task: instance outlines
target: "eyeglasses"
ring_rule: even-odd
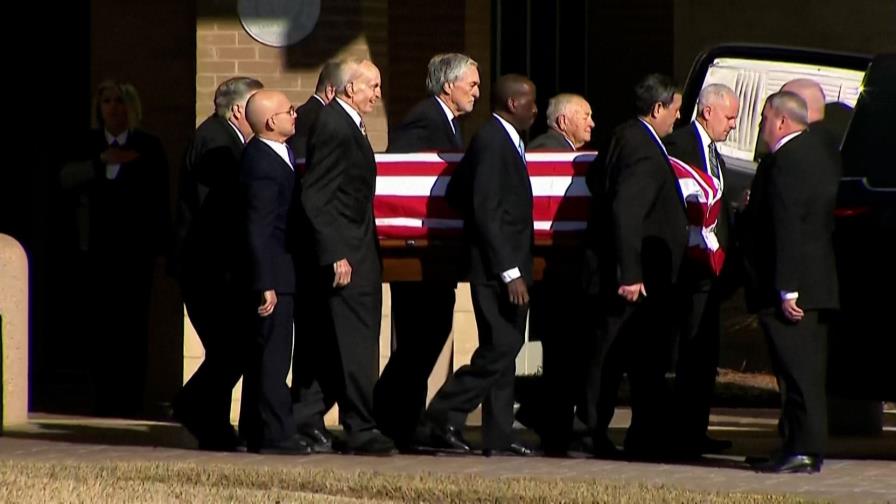
[[[294,106],[290,106],[289,109],[285,110],[286,111],[277,112],[272,115],[272,117],[275,116],[282,114],[288,114],[291,116],[295,116],[296,114],[296,110]]]

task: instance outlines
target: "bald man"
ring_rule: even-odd
[[[382,278],[373,208],[376,168],[374,154],[367,137],[364,120],[374,109],[381,97],[380,71],[370,60],[344,60],[340,65],[335,81],[336,96],[321,112],[310,132],[307,148],[307,171],[302,180],[302,204],[313,230],[320,275],[319,293],[327,300],[330,328],[328,337],[333,338],[339,354],[335,365],[341,367],[336,400],[345,434],[345,452],[369,455],[389,455],[395,452],[395,444],[378,430],[373,415],[373,392],[379,370],[378,365]],[[296,410],[306,411],[306,417],[297,419],[302,425],[321,425],[320,415],[326,412],[305,407],[300,403]]]
[[[752,311],[758,312],[759,322],[767,338],[782,395],[782,447],[770,460],[756,464],[757,470],[780,473],[804,472],[813,473],[821,470],[827,437],[825,381],[827,356],[826,344],[831,312],[839,308],[839,294],[832,239],[835,203],[841,170],[840,160],[820,136],[811,134],[809,110],[805,100],[795,92],[781,91],[769,96],[763,111],[761,133],[771,152],[763,162],[764,170],[754,177],[750,200],[745,210],[745,254],[751,278]]]
[[[306,454],[311,452],[309,445],[297,435],[291,408],[292,402],[286,380],[291,361],[293,301],[295,278],[293,259],[287,247],[287,223],[295,181],[293,153],[285,141],[294,134],[295,110],[284,93],[261,89],[248,100],[245,113],[254,135],[245,147],[240,166],[240,181],[245,204],[245,227],[248,242],[246,317],[250,320],[251,336],[248,346],[241,405],[240,432],[246,440],[249,451],[270,454]]]

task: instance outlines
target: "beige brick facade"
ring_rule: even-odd
[[[331,58],[354,57],[371,59],[380,69],[383,82],[383,99],[365,122],[374,151],[384,151],[388,143],[388,124],[397,122],[415,102],[425,96],[424,84],[426,63],[434,53],[454,51],[466,52],[479,62],[482,83],[482,99],[463,127],[467,138],[489,114],[490,48],[491,43],[489,10],[478,2],[454,1],[436,3],[422,10],[419,3],[406,0],[338,0],[322,3],[320,18],[314,31],[305,39],[290,47],[275,48],[257,42],[245,32],[237,18],[236,1],[218,0],[199,0],[197,4],[196,45],[196,125],[213,112],[213,92],[219,83],[237,74],[258,78],[269,88],[283,91],[296,106],[304,102],[312,95],[322,63]],[[460,284],[458,291],[454,330],[458,337],[447,344],[430,379],[429,396],[433,395],[453,369],[468,362],[478,342],[468,285]],[[184,357],[183,380],[188,379],[202,361],[203,349],[184,312]],[[382,321],[380,339],[380,369],[386,364],[390,355],[391,327],[391,306],[388,285],[384,285]],[[233,395],[232,420],[238,419],[240,390],[238,386]],[[335,407],[325,419],[330,426],[338,421]]]

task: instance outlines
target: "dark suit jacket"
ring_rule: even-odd
[[[402,122],[390,134],[387,152],[394,153],[402,153],[426,151],[463,151],[463,144],[456,139],[450,123],[437,98],[430,95],[413,107]]]
[[[570,152],[575,150],[572,145],[568,142],[562,134],[553,129],[549,129],[549,130],[531,141],[527,147],[527,151],[545,150],[546,151],[568,151]]]
[[[240,158],[244,145],[242,140],[226,120],[213,114],[199,126],[185,157],[185,169],[182,175],[178,211],[178,239],[182,257],[191,267],[213,263],[215,267],[232,268],[232,253],[238,249],[239,235],[233,224],[240,221],[239,181],[240,177]]]
[[[140,156],[134,160],[121,165],[117,177],[112,180],[106,178],[106,165],[98,158],[108,147],[103,129],[97,129],[90,132],[87,144],[90,151],[84,154],[92,160],[95,175],[88,188],[89,200],[89,251],[105,255],[136,258],[146,258],[170,252],[171,222],[168,206],[169,197],[168,184],[169,171],[165,153],[159,139],[153,135],[138,129],[131,130],[122,148],[136,151]]]
[[[744,212],[744,245],[748,275],[748,305],[753,310],[777,306],[780,302],[780,291],[799,292],[798,305],[804,309],[828,309],[840,307],[832,239],[834,220],[833,216],[842,164],[825,134],[810,129],[786,143],[775,153],[769,155],[761,162],[751,188],[750,201]]]
[[[373,151],[368,140],[335,98],[322,110],[318,119],[312,127],[308,143],[307,170],[302,180],[302,203],[314,232],[318,264],[329,265],[344,258],[352,265],[352,282],[362,282],[366,284],[380,284],[381,270],[373,211],[373,201],[376,178],[376,165]]]
[[[305,103],[296,109],[295,132],[287,141],[297,158],[305,158],[307,155],[307,143],[311,128],[316,121],[324,105],[314,94]]]
[[[511,138],[498,119],[492,117],[476,134],[454,174],[446,195],[451,204],[460,210],[464,217],[465,237],[470,246],[471,256],[470,281],[477,283],[494,282],[503,283],[500,274],[517,266],[526,282],[532,284],[532,251],[534,231],[533,216],[532,189],[526,166]]]
[[[669,154],[701,170],[705,173],[709,173],[707,157],[700,138],[696,123],[692,122],[688,125],[677,130],[662,139]],[[724,198],[723,200],[716,230],[717,237],[722,248],[727,250],[729,246],[729,233],[730,215],[729,206]],[[723,178],[726,167],[724,159],[720,155],[718,159]]]
[[[613,245],[603,249],[612,258],[602,258],[605,272],[614,278],[615,282],[603,284],[609,288],[621,284],[646,283],[648,293],[652,284],[668,284],[676,280],[687,243],[687,223],[684,205],[676,179],[661,147],[646,126],[640,120],[634,119],[619,126],[615,131],[608,147],[599,158],[595,173],[589,174],[589,185],[599,194],[598,203],[610,216],[595,220],[606,227],[602,231],[599,226],[590,233],[613,234]],[[600,188],[602,176],[606,176],[606,185]]]
[[[287,231],[289,227],[290,208],[296,175],[288,163],[258,137],[254,137],[246,144],[240,164],[240,180],[245,198],[245,222],[248,240],[249,265],[248,278],[250,290],[261,292],[272,289],[284,293],[293,293],[295,289],[295,274],[293,260],[287,246]]]

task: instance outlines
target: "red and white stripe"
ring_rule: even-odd
[[[712,270],[714,274],[718,275],[724,262],[725,254],[718,241],[716,234],[716,228],[722,203],[721,181],[710,175],[674,157],[669,157],[670,164],[677,178],[685,203],[688,222],[689,237],[688,244],[688,257],[695,261],[705,264]]]
[[[381,238],[396,238],[407,239],[457,235],[462,228],[462,220],[456,211],[448,205],[444,197],[446,188],[451,175],[462,154],[413,153],[409,154],[377,154],[377,181],[374,209],[378,233]],[[587,225],[590,195],[585,183],[585,175],[588,165],[594,160],[595,152],[569,153],[527,153],[527,164],[533,191],[533,215],[536,237],[549,237],[557,233],[583,231]]]

